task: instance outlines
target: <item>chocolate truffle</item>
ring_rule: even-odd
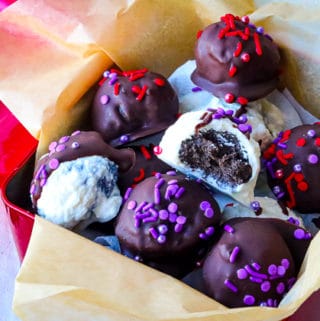
[[[229,307],[237,307],[258,305],[263,306],[276,307],[295,281],[311,238],[311,234],[293,224],[277,219],[241,218],[236,218],[228,221],[223,225],[221,238],[214,246],[204,262],[203,269],[203,278],[207,294],[219,302]]]
[[[263,157],[267,171],[268,183],[274,194],[281,203],[290,208],[295,209],[302,213],[312,213],[320,211],[320,150],[320,122],[315,124],[303,125],[281,132],[275,140],[263,154]]]
[[[176,120],[178,109],[178,101],[176,93],[166,79],[166,78],[159,74],[151,72],[145,69],[130,71],[121,71],[113,69],[104,73],[104,78],[100,85],[95,95],[91,111],[92,123],[93,129],[101,133],[105,141],[114,146],[118,146],[152,134],[157,133],[165,129]]]
[[[106,144],[98,132],[83,132],[77,131],[68,136],[61,137],[58,141],[52,142],[49,146],[49,153],[45,155],[37,162],[30,188],[30,194],[33,205],[39,215],[55,223],[68,228],[73,228],[80,223],[82,227],[94,221],[105,222],[115,217],[121,205],[122,199],[116,183],[118,175],[118,169],[126,171],[130,169],[134,161],[134,152],[129,149],[117,150]]]
[[[204,255],[206,247],[213,241],[216,227],[219,223],[220,217],[220,210],[215,200],[209,191],[196,181],[188,179],[182,175],[175,175],[174,171],[166,174],[161,174],[145,179],[134,188],[123,206],[116,223],[115,232],[120,241],[122,252],[126,255],[176,277],[182,277],[196,267],[196,263]]]
[[[242,203],[248,205],[253,201],[254,197],[253,191],[256,183],[260,168],[260,149],[258,143],[252,139],[250,134],[252,130],[245,117],[237,117],[233,110],[225,110],[218,108],[205,111],[190,112],[182,114],[176,122],[167,129],[159,144],[159,152],[157,156],[172,167],[188,176],[193,176],[202,180],[211,187],[232,197]]]
[[[133,164],[130,170],[123,172],[119,172],[117,184],[123,197],[133,188],[139,183],[148,177],[153,176],[157,173],[164,173],[172,169],[169,165],[159,159],[156,155],[157,149],[152,143],[148,145],[130,146],[130,147],[135,153],[135,159]]]
[[[230,14],[226,14],[225,16],[221,17],[221,21],[210,25],[203,30],[199,35],[195,48],[195,57],[197,66],[192,75],[192,81],[198,86],[212,93],[216,96],[228,102],[232,102],[236,101],[242,105],[248,102],[263,97],[275,89],[278,83],[278,79],[280,60],[280,54],[277,46],[268,35],[264,34],[263,28],[257,27],[250,23],[248,16],[241,19]]]

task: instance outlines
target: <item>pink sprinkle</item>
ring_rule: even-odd
[[[59,144],[56,148],[56,152],[60,152],[66,149],[66,145],[62,144]]]
[[[35,177],[36,180],[40,178],[41,176],[42,178],[42,173],[43,171],[46,172],[45,169],[46,165],[45,167],[45,164],[42,164],[36,174]]]
[[[69,141],[70,137],[71,136],[64,136],[59,139],[59,143],[63,144]]]
[[[240,249],[237,245],[232,251],[229,258],[230,263],[234,263],[236,261],[237,255],[239,254],[240,250]]]
[[[71,135],[71,136],[75,136],[80,134],[82,132],[79,130],[74,131]]]
[[[137,204],[137,202],[133,200],[132,200],[128,202],[127,209],[131,210],[135,209],[135,208]]]
[[[109,103],[110,99],[111,98],[107,95],[102,95],[100,98],[100,103],[103,105],[105,105]]]
[[[46,184],[47,180],[45,177],[44,179],[41,179],[40,181],[40,185],[39,183],[40,187],[42,187]]]
[[[49,168],[53,170],[57,169],[59,167],[59,163],[60,164],[58,159],[54,158],[50,160],[48,164]]]
[[[51,151],[54,151],[56,147],[58,144],[58,143],[54,141],[55,142],[51,142],[48,148],[50,152]]]
[[[32,184],[29,191],[31,195],[35,194],[36,190],[36,185],[34,184]]]

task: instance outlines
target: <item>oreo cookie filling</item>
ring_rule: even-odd
[[[236,136],[225,131],[217,131],[213,129],[204,131],[200,131],[189,138],[182,141],[179,151],[179,160],[193,169],[193,170],[198,169],[202,170],[206,176],[213,176],[216,178],[218,185],[228,185],[233,187],[248,182],[252,175],[252,169],[249,163],[248,158],[241,148],[240,144]]]

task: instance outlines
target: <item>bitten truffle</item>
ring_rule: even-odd
[[[77,131],[68,136],[64,136],[49,145],[49,153],[45,155],[37,162],[30,188],[30,195],[34,208],[39,215],[55,223],[68,228],[73,228],[79,224],[83,227],[95,221],[104,222],[108,221],[116,216],[121,205],[122,199],[116,183],[118,175],[118,169],[126,171],[130,169],[134,160],[134,152],[129,149],[117,150],[106,144],[98,132],[83,132]]]
[[[220,210],[215,200],[209,191],[196,181],[187,179],[184,175],[175,175],[174,171],[166,174],[160,174],[146,179],[135,187],[124,204],[117,220],[115,231],[121,245],[122,252],[126,255],[164,272],[179,278],[184,276],[196,267],[197,261],[203,257],[206,248],[214,239],[216,227],[220,220]]]
[[[268,183],[277,199],[289,208],[295,209],[302,213],[312,213],[320,211],[320,122],[315,124],[303,125],[281,132],[275,140],[263,154],[263,157],[267,171]]]
[[[92,125],[94,130],[100,132],[106,142],[114,146],[118,146],[135,140],[142,137],[157,133],[165,129],[175,121],[178,113],[178,99],[175,92],[165,77],[159,74],[151,72],[145,69],[130,71],[121,71],[113,69],[104,73],[104,77],[95,95],[91,111]]]
[[[214,246],[204,262],[203,269],[203,278],[207,294],[219,302],[229,307],[260,306],[276,307],[295,282],[303,259],[311,239],[311,234],[293,224],[277,219],[241,218],[237,218],[227,221],[223,226],[223,231],[220,239]]]
[[[269,35],[265,34],[262,27],[257,27],[250,23],[248,16],[241,19],[230,14],[226,14],[225,16],[221,17],[221,21],[210,25],[200,32],[195,48],[195,57],[197,66],[192,75],[192,81],[198,86],[212,93],[216,96],[230,103],[236,101],[241,104],[245,104],[249,101],[255,100],[263,97],[275,89],[278,83],[278,79],[280,63],[280,54],[277,46],[272,40]]]

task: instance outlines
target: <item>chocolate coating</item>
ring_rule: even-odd
[[[195,268],[196,262],[204,255],[206,247],[213,241],[215,228],[220,220],[220,210],[214,198],[202,185],[181,175],[174,176],[162,174],[160,178],[154,177],[147,178],[133,189],[130,196],[124,204],[117,218],[115,232],[120,242],[123,253],[141,261],[146,264],[176,277],[182,277]],[[151,205],[151,210],[138,210],[143,201],[146,206]]]
[[[279,201],[289,208],[297,209],[300,213],[312,213],[320,211],[320,182],[319,178],[320,172],[320,124],[316,123],[312,125],[301,125],[289,130],[280,133],[275,140],[264,153],[263,156],[267,170],[268,184]]]
[[[240,103],[246,100],[251,101],[263,97],[276,88],[278,81],[280,58],[278,47],[272,40],[253,25],[241,21],[239,18],[227,13],[219,22],[212,24],[205,28],[196,43],[195,50],[196,68],[191,77],[192,81],[200,87],[229,102],[236,100]]]
[[[207,294],[228,307],[236,307],[258,305],[276,307],[287,291],[291,288],[295,281],[311,238],[310,234],[293,224],[277,219],[241,218],[236,218],[228,221],[223,225],[223,233],[205,260],[203,267],[203,278]]]
[[[155,154],[153,148],[154,146],[152,144],[148,145],[130,146],[130,147],[135,153],[135,160],[132,166],[129,171],[123,172],[119,172],[117,184],[120,190],[121,195],[125,195],[128,188],[133,188],[139,183],[143,180],[158,173],[164,173],[172,169],[169,165],[160,160]]]
[[[150,72],[146,70],[122,72],[118,71],[106,75],[95,96],[92,107],[92,125],[95,130],[101,133],[105,141],[114,146],[118,146],[161,131],[165,129],[175,121],[178,113],[178,99],[175,92],[165,77],[156,73]]]
[[[100,134],[93,131],[77,131],[68,136],[61,137],[57,142],[52,142],[49,146],[49,153],[40,158],[36,165],[30,191],[32,203],[36,208],[37,201],[40,197],[43,185],[55,168],[51,164],[58,166],[61,162],[70,161],[83,157],[96,155],[105,157],[114,162],[118,165],[120,171],[129,171],[135,161],[135,154],[133,150],[127,148],[127,149],[118,150],[105,143]]]

